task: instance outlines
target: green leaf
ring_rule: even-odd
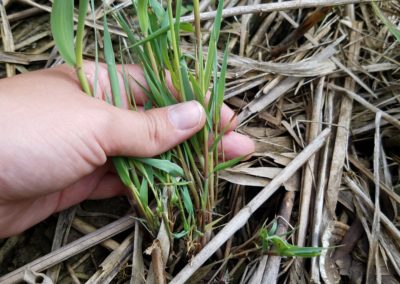
[[[185,31],[183,32],[193,33],[195,30],[193,25],[189,23],[180,23],[180,30]]]
[[[86,15],[88,10],[88,6],[89,0],[79,0],[78,20],[76,36],[76,48],[75,46],[76,63],[77,67],[81,67],[83,63],[83,40],[85,27],[85,23]]]
[[[213,173],[218,172],[225,169],[232,167],[241,161],[244,157],[245,156],[240,156],[242,157],[238,157],[231,160],[225,161],[227,162],[220,163],[214,168]]]
[[[176,37],[177,39],[177,44],[179,44],[179,35],[180,17],[182,16],[181,11],[182,4],[182,0],[176,0],[175,3],[175,9],[176,7],[175,16],[175,25],[174,25]]]
[[[224,100],[225,84],[225,80],[227,68],[228,57],[229,49],[228,50],[229,44],[229,40],[228,40],[224,54],[223,60],[220,72],[220,75],[218,80],[216,94],[214,94],[216,97],[216,107],[215,105],[216,110],[215,114],[217,119],[218,120],[213,122],[215,123],[219,123],[220,111]]]
[[[197,80],[197,79],[193,74],[189,72],[188,75],[189,79],[195,95],[195,99],[201,103],[203,105],[205,104],[204,95],[203,95],[198,81]]]
[[[154,0],[149,0],[149,3],[151,7],[156,15],[159,21],[161,22],[164,17],[165,13],[165,11],[163,7],[159,2],[160,1]]]
[[[95,72],[93,86],[93,94],[97,94],[97,88],[98,76],[99,58],[99,54],[98,50],[99,48],[98,43],[98,39],[95,16],[95,9],[94,0],[91,0],[90,5],[91,3],[91,14],[93,21],[94,31],[94,35],[95,55]]]
[[[185,97],[187,101],[193,100],[194,98],[193,90],[192,90],[188,74],[189,72],[185,61],[182,59],[180,62],[180,66],[182,77],[182,82],[184,90],[181,91],[183,91],[185,95],[183,96]]]
[[[225,218],[228,214],[227,214],[223,216],[222,216],[217,219],[215,219],[210,223],[208,223],[205,227],[205,232],[209,232],[212,231],[213,228]]]
[[[173,235],[175,239],[179,239],[183,237],[188,234],[189,231],[186,231],[184,230],[178,233],[174,233]]]
[[[219,37],[222,20],[223,0],[219,0],[219,2],[213,28],[209,42],[208,53],[206,63],[204,81],[204,89],[207,89],[210,84],[213,67],[216,56],[217,44]]]
[[[162,27],[154,32],[153,32],[145,38],[141,40],[137,41],[132,45],[128,46],[130,48],[139,46],[144,44],[163,35],[167,34],[170,28],[169,26],[164,26]],[[180,29],[183,31],[189,32],[193,32],[193,27],[190,25],[186,25],[189,23],[181,23],[180,25]]]
[[[114,14],[114,15],[116,19],[121,26],[121,27],[127,35],[128,38],[131,43],[136,42],[135,36],[133,32],[132,31],[133,29],[129,26],[128,22],[122,14],[118,11]]]
[[[145,168],[146,176],[146,177],[150,185],[154,187],[155,184],[154,179],[154,171],[152,167],[148,165],[144,164],[143,163],[144,170]]]
[[[74,48],[74,27],[73,16],[74,0],[54,0],[52,8],[51,17],[51,28],[54,40],[57,47],[61,56],[68,65],[75,66],[76,62],[76,58]]]
[[[122,107],[122,95],[119,87],[119,83],[116,66],[115,57],[114,53],[110,34],[108,28],[107,20],[106,19],[106,15],[104,15],[104,38],[103,36],[104,42],[104,53],[106,64],[107,64],[109,77],[114,101],[114,105],[118,107]]]
[[[192,202],[188,189],[185,185],[182,190],[182,195],[183,201],[185,208],[191,217],[195,216],[194,215],[193,203]]]
[[[125,158],[119,157],[114,157],[112,160],[112,161],[117,172],[121,180],[126,186],[131,187],[132,183],[129,174],[129,169],[127,164]]]
[[[146,206],[148,205],[148,183],[146,179],[143,179],[142,182],[139,193],[140,199],[142,203]]]
[[[148,100],[144,105],[144,110],[149,110],[153,108],[153,105],[151,100]]]
[[[163,27],[152,33],[150,35],[143,39],[137,42],[130,46],[129,47],[129,48],[136,47],[140,45],[142,45],[158,37],[167,33],[169,29],[169,27]]]
[[[149,12],[147,11],[148,5],[148,0],[134,0],[134,2],[136,9],[140,27],[144,35],[147,36],[149,27],[149,22],[147,13]]]
[[[136,158],[134,159],[143,163],[158,169],[167,173],[173,176],[183,176],[184,174],[183,169],[174,163],[170,162],[172,161],[158,159],[150,158]]]

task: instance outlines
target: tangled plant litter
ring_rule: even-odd
[[[152,57],[151,54],[152,52],[154,54],[153,46],[155,45],[152,41],[160,36],[165,35],[167,35],[168,39],[168,43],[170,44],[171,48],[172,51],[173,49],[173,45],[172,36],[170,36],[170,31],[169,33],[170,27],[169,23],[162,28],[158,27],[157,28],[156,32],[152,32],[148,33],[147,37],[144,36],[144,33],[142,33],[142,37],[136,38],[136,33],[132,35],[131,43],[130,45],[130,49],[132,50],[131,55],[136,54],[136,48],[140,49],[143,52],[148,56],[146,65],[149,70],[154,72],[156,64],[153,63],[158,61],[156,60],[151,60],[153,57],[157,59],[157,56]],[[133,187],[137,188],[137,185],[140,185],[139,190],[139,194],[140,192],[144,195],[139,195],[139,200],[142,196],[144,201],[148,203],[148,198],[147,199],[144,197],[148,197],[148,193],[150,191],[151,193],[152,188],[149,187],[148,183],[149,178],[145,178],[145,183],[147,183],[148,184],[143,186],[143,191],[141,191],[143,182],[142,183],[141,177],[146,175],[142,175],[143,169],[142,171],[138,169],[137,168],[136,172],[139,172],[138,178],[140,178],[136,186],[133,182]],[[154,227],[158,227],[160,221],[161,223],[162,221],[163,217],[162,213],[160,217],[160,211],[162,212],[162,206],[158,206],[158,201],[157,203],[157,207],[161,209],[161,210],[157,210],[155,212],[156,212],[154,216],[151,216],[158,221]],[[178,62],[180,68],[179,69],[180,71],[181,65],[180,58],[178,55],[178,61],[175,60],[175,54],[171,55],[172,54],[167,54],[171,56],[170,61],[170,65],[179,66],[174,63]],[[118,13],[115,17],[117,18],[120,23],[121,26],[123,26],[125,20],[125,24],[129,27],[129,23],[124,17],[124,15],[120,15]],[[177,165],[183,172],[185,172],[185,168],[181,166],[180,162],[175,162],[177,157],[179,157],[179,152],[176,156],[172,155],[170,160],[172,159],[173,160],[173,164]],[[125,168],[127,163],[128,164],[128,169],[130,169],[131,165],[132,162],[126,162],[126,160],[124,160],[122,164],[122,166],[120,172],[124,173],[126,170]],[[180,81],[179,82],[179,74],[175,76],[178,78],[177,80],[175,77],[175,86],[178,90],[180,86],[182,90],[183,88],[184,90],[184,85],[182,88]],[[187,29],[189,27],[185,27],[180,25],[179,27],[175,26],[175,30],[176,29],[187,32],[194,32],[189,29]],[[158,79],[165,80],[164,75],[166,74],[160,74],[160,71],[157,75],[157,73],[152,76]],[[191,195],[192,193],[188,183],[184,185],[188,185],[187,192],[190,198],[194,199],[196,195]],[[175,232],[175,236],[185,238],[188,237],[183,229],[181,236],[180,234]],[[204,164],[204,160],[200,159],[199,160],[195,160],[195,164],[197,161],[197,165],[202,165],[203,162]],[[186,212],[185,210],[190,211],[185,208],[185,204],[181,199],[182,205],[178,208],[183,208],[183,211]],[[192,140],[189,145],[190,146],[182,146],[184,150],[188,147],[193,147],[192,142],[193,144]],[[187,180],[182,180],[178,179],[180,180],[174,183],[176,184],[181,182],[186,183],[189,181]],[[200,206],[203,205],[203,199],[199,198],[198,203]],[[155,86],[149,86],[155,90],[159,90],[157,88],[157,84],[152,84]],[[192,58],[197,58],[198,51],[196,51],[193,56]],[[128,172],[129,175],[126,175],[125,177],[133,179],[130,175],[133,174]],[[201,138],[205,138],[204,137],[199,135],[200,137],[200,143],[205,140]],[[198,70],[202,67],[200,66],[195,66],[195,69]],[[131,52],[127,50],[126,50],[122,50],[121,52]],[[192,201],[192,206],[194,207],[195,200]],[[189,82],[191,82],[191,78],[188,74],[189,80],[188,78]],[[163,91],[169,92],[168,88],[164,88],[166,89]],[[201,232],[191,231],[198,233],[201,237]],[[198,184],[203,184],[204,186],[204,181],[202,181]],[[151,79],[151,74],[146,76]],[[162,105],[161,106],[166,102],[162,102],[158,105]],[[157,230],[153,230],[153,236]],[[157,160],[152,162],[156,162],[160,160],[161,159],[155,159]],[[128,181],[127,180],[128,185],[131,182],[132,184],[132,181]],[[185,57],[186,59],[190,61],[189,57]],[[200,145],[200,149],[203,150],[201,147],[203,145]],[[336,90],[336,89],[332,87],[332,90]],[[149,95],[153,95],[152,91]],[[140,161],[141,165],[144,161]],[[138,168],[139,167],[135,165],[134,167]],[[210,171],[215,172],[213,171],[216,171],[211,169]],[[333,71],[330,71],[326,73],[330,73]],[[214,169],[219,169],[216,167],[214,167]],[[151,213],[153,213],[154,212],[152,209]],[[194,88],[193,85],[191,88],[195,89]],[[155,106],[158,103],[154,103]],[[163,174],[166,171],[162,171]],[[146,191],[147,189],[147,195],[146,193],[145,195]],[[333,84],[331,83],[326,83],[329,84]],[[131,103],[134,105],[134,102]],[[178,84],[176,83],[178,80]],[[165,158],[163,157],[163,159],[167,159]],[[189,159],[189,163],[191,162]],[[183,78],[180,79],[184,80]],[[182,98],[178,98],[181,99],[182,101]],[[300,143],[298,144],[301,144],[301,140]],[[213,67],[210,68],[213,69]],[[209,128],[212,129],[212,127]],[[148,224],[148,222],[145,223]],[[169,18],[169,13],[168,16]],[[196,37],[197,39],[197,34]],[[333,85],[328,85],[331,86]],[[206,135],[208,134],[203,134]],[[201,175],[200,178],[202,177]],[[164,183],[167,184],[169,183]],[[175,197],[177,196],[172,196]],[[170,234],[171,236],[171,231]]]

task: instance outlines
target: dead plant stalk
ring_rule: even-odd
[[[262,13],[278,11],[287,10],[304,9],[302,8],[321,7],[353,4],[360,3],[364,3],[373,2],[370,0],[326,0],[322,1],[318,0],[299,0],[297,1],[293,1],[273,3],[262,4],[247,6],[241,6],[224,9],[222,13],[223,18],[236,16],[245,14]],[[200,14],[200,20],[210,20],[216,17],[216,11],[206,12]],[[181,22],[194,22],[194,15],[191,16],[181,17]]]

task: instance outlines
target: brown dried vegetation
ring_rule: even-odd
[[[266,283],[285,282],[296,283],[349,281],[353,283],[398,283],[400,278],[400,220],[398,211],[400,200],[400,43],[378,16],[368,1],[292,1],[300,4],[288,8],[288,2],[274,3],[276,10],[260,9],[269,5],[258,0],[226,0],[225,16],[237,6],[247,6],[232,17],[225,17],[221,36],[230,36],[229,72],[225,102],[236,110],[241,124],[237,131],[247,134],[256,141],[257,151],[251,159],[222,172],[216,213],[222,217],[220,225],[211,235],[211,239],[263,188],[272,190],[281,171],[294,163],[298,170],[294,175],[283,177],[257,211],[222,244],[215,247],[216,253],[195,273],[187,283]],[[66,283],[87,281],[91,283],[143,283],[146,276],[155,273],[152,277],[155,284],[170,281],[191,259],[182,254],[181,241],[171,243],[171,254],[163,256],[164,242],[151,240],[136,220],[125,216],[131,207],[122,197],[109,202],[88,202],[59,214],[57,220],[53,217],[22,235],[0,241],[0,283],[11,283],[23,277],[24,269],[15,269],[28,263],[27,277],[45,277],[34,273],[43,272],[57,282]],[[59,57],[52,41],[49,24],[50,1],[3,1],[0,5],[1,25],[0,76],[5,77],[59,64]],[[275,219],[278,223],[277,234],[286,234],[289,242],[302,246],[340,246],[312,259],[290,258],[262,254],[258,234],[261,227]],[[385,18],[400,29],[400,5],[398,1],[384,1],[376,3]],[[305,161],[297,159],[304,148],[321,138],[320,133],[329,127],[332,132],[322,147],[314,149]],[[88,20],[85,56],[89,59],[94,57],[93,20]],[[193,53],[194,34],[188,34],[181,46],[188,54]],[[216,10],[213,1],[202,0],[200,4],[201,11]],[[115,23],[110,22],[110,31],[115,37],[124,35]],[[105,1],[129,10],[131,1]],[[212,23],[205,19],[202,23],[204,42]],[[104,12],[100,9],[94,13],[99,20]],[[52,246],[40,243],[45,240],[52,240]],[[153,259],[153,269],[148,267]],[[149,255],[143,254],[147,247]]]

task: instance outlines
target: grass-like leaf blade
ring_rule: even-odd
[[[143,179],[140,188],[139,194],[141,202],[146,206],[148,206],[148,181],[145,179]]]
[[[126,163],[124,158],[120,157],[114,157],[112,160],[112,161],[117,172],[121,180],[126,186],[131,187],[132,183],[132,182],[129,175],[128,165]]]
[[[147,14],[149,12],[147,11],[148,5],[148,1],[146,0],[134,0],[134,2],[136,9],[139,22],[141,29],[144,35],[147,36],[149,26],[149,22]]]
[[[185,187],[187,186],[183,187],[182,194],[183,202],[187,211],[192,218],[194,215],[194,210],[192,201],[187,187]]]
[[[54,0],[52,8],[51,17],[51,28],[54,40],[57,47],[61,56],[68,65],[75,66],[76,62],[76,59],[74,47],[74,25],[73,18],[74,0]]]
[[[204,84],[204,89],[208,88],[210,84],[212,72],[214,65],[215,58],[216,56],[217,44],[219,37],[222,20],[223,0],[219,0],[216,17],[215,16],[214,25],[211,34],[208,50],[205,69]]]
[[[244,157],[245,156],[240,156],[242,157],[238,157],[231,160],[229,160],[225,162],[220,163],[216,166],[215,167],[213,171],[214,173],[232,167],[241,161]]]
[[[104,53],[105,59],[108,69],[109,77],[114,101],[114,105],[118,107],[122,107],[122,97],[121,92],[119,88],[119,83],[118,79],[114,53],[110,34],[108,28],[107,19],[106,21],[106,16],[104,16]]]
[[[134,159],[143,163],[158,169],[167,173],[173,176],[183,176],[184,174],[183,170],[181,167],[174,163],[168,160],[164,160],[151,158],[136,158]]]

